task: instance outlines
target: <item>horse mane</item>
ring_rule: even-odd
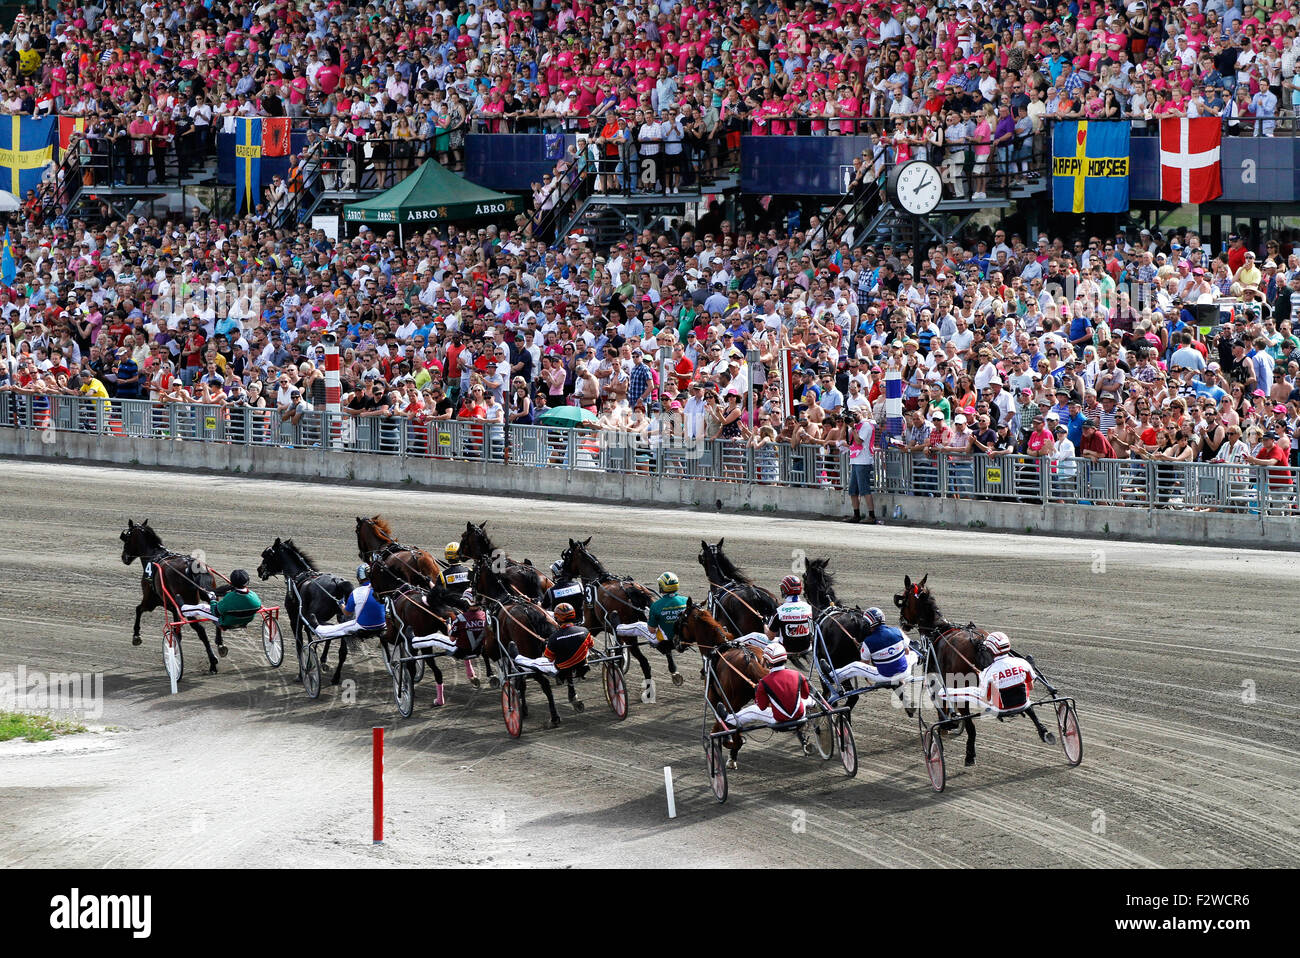
[[[546,611],[531,601],[521,600],[511,604],[511,610],[522,610],[522,617],[526,626],[533,631],[539,634],[544,640],[555,625]]]
[[[292,539],[286,539],[282,541],[282,546],[295,553],[311,572],[317,572],[319,571],[314,559],[304,550],[296,545]]]
[[[692,605],[693,614],[701,618],[704,624],[713,628],[723,637],[723,641],[729,641],[733,638],[731,634],[713,614],[703,606],[699,605]]]
[[[396,539],[387,520],[381,515],[375,515],[369,519],[372,528],[390,542],[395,542]]]
[[[720,548],[716,548],[713,552],[719,571],[726,577],[737,584],[754,585],[752,578],[736,565]]]
[[[134,527],[140,531],[147,545],[159,549],[165,549],[159,536],[154,529],[146,525],[138,524]]]

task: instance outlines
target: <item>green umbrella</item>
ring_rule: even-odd
[[[597,418],[595,414],[581,407],[567,405],[549,409],[539,417],[538,423],[545,426],[564,427],[571,428],[587,422],[594,422]]]

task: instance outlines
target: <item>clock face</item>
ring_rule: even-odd
[[[899,172],[896,183],[896,202],[904,211],[917,215],[927,214],[936,208],[942,197],[942,188],[939,170],[927,163],[920,161],[914,161],[905,165]]]

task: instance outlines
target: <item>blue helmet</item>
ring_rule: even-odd
[[[367,563],[358,564],[356,571],[356,578],[359,583],[366,583],[369,579],[370,569]]]
[[[870,607],[863,612],[864,617],[872,629],[877,628],[884,624],[884,613],[879,607]]]

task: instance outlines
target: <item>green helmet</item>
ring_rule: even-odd
[[[658,589],[661,594],[672,594],[677,593],[679,585],[679,581],[677,576],[670,572],[665,572],[658,578],[657,583]]]

